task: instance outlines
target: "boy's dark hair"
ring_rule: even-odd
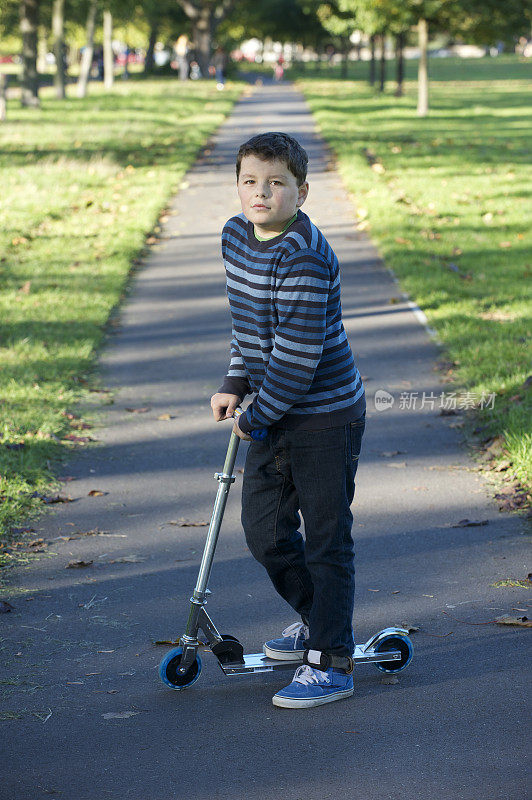
[[[246,156],[253,154],[264,161],[278,159],[284,161],[290,171],[295,177],[299,187],[305,182],[307,173],[308,157],[306,152],[294,138],[282,132],[268,132],[254,136],[239,147],[236,162],[236,169],[237,181],[239,177],[242,159]]]

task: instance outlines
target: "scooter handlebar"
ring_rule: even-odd
[[[249,432],[251,439],[255,441],[263,441],[267,436],[268,430],[266,427],[261,429],[256,429]],[[238,419],[243,412],[242,408],[238,407],[235,411],[233,415],[234,419]]]

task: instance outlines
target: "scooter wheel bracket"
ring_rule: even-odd
[[[218,660],[220,664],[239,663],[244,663],[244,650],[242,645],[236,638],[229,635],[222,635],[223,641],[217,643],[211,646],[211,650]]]

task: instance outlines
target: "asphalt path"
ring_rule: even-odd
[[[11,573],[6,594],[14,609],[0,617],[3,691],[1,726],[3,761],[0,796],[4,800],[80,800],[182,798],[197,800],[330,800],[350,796],[368,800],[494,800],[527,798],[526,629],[498,626],[492,620],[528,607],[531,589],[492,586],[498,580],[526,577],[524,520],[500,513],[462,444],[456,416],[440,416],[440,396],[450,391],[435,368],[441,350],[380,260],[366,234],[356,229],[355,211],[301,96],[289,85],[250,88],[187,177],[170,208],[160,241],[133,280],[115,328],[100,358],[101,385],[114,393],[114,404],[105,406],[106,392],[94,398],[103,401],[96,444],[80,451],[65,468],[65,490],[74,500],[36,522],[36,535],[50,543],[41,558]],[[222,468],[230,427],[212,420],[208,399],[220,384],[228,362],[230,324],[219,247],[221,225],[239,209],[234,182],[234,155],[240,142],[263,130],[284,130],[297,136],[310,155],[310,194],[305,209],[334,246],[342,265],[344,322],[368,391],[368,421],[354,502],[357,569],[355,628],[358,643],[388,625],[413,625],[414,660],[393,685],[371,664],[356,668],[354,697],[315,709],[293,711],[273,708],[270,697],[291,677],[286,671],[227,678],[207,652],[200,681],[184,692],[173,692],[160,682],[156,666],[169,648],[152,643],[182,634],[207,527],[175,524],[208,522],[217,486],[212,473]],[[295,619],[246,549],[239,521],[240,470],[229,498],[211,583],[208,609],[218,628],[239,638],[249,653]],[[394,405],[378,411],[373,398],[380,389],[392,396]],[[488,522],[476,527],[452,527],[463,519]],[[71,561],[93,562],[87,567],[67,568]],[[242,468],[245,445],[241,447],[237,467]]]

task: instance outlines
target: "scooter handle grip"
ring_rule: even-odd
[[[251,439],[255,441],[263,441],[267,437],[268,431],[267,427],[260,429],[256,429],[249,432]],[[238,407],[235,411],[233,415],[234,419],[238,419],[243,412],[242,408]]]

